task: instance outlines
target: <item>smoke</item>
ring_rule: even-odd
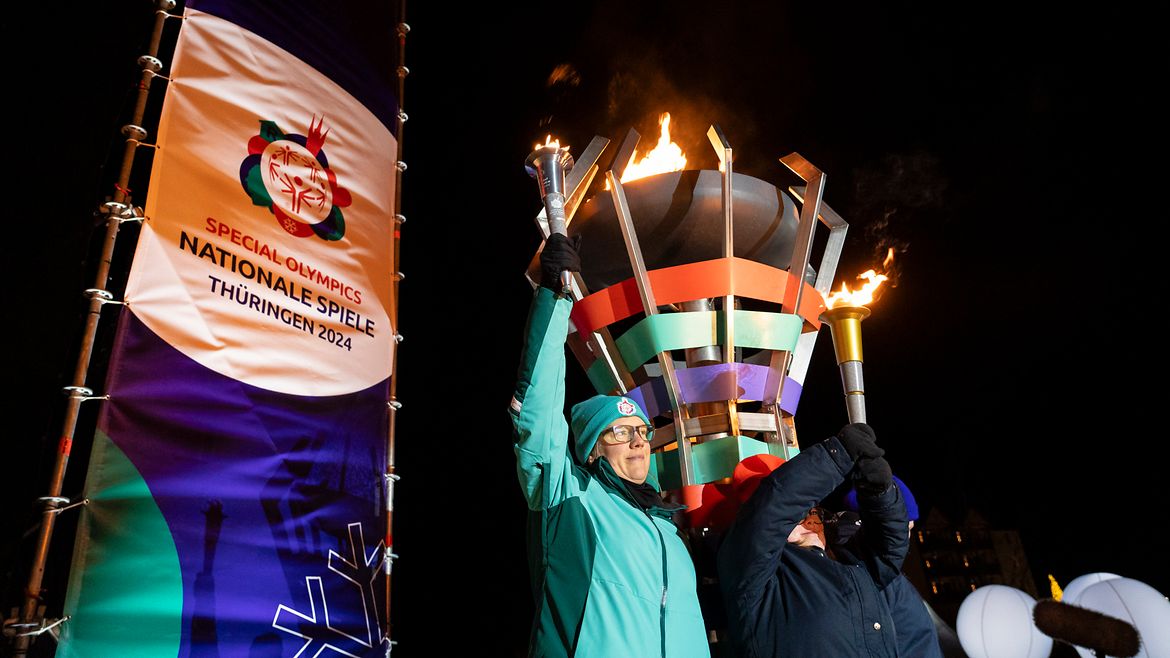
[[[886,272],[892,286],[896,286],[900,268],[901,257],[910,251],[909,237],[918,223],[937,216],[937,210],[943,206],[948,186],[948,180],[942,171],[938,157],[926,152],[887,154],[875,165],[858,169],[854,176],[853,200],[851,207],[853,221],[863,226],[864,240],[872,247],[871,260],[884,261],[892,251],[894,259]]]
[[[638,152],[642,154],[655,145],[659,132],[659,118],[664,111],[671,114],[671,136],[688,158],[688,168],[716,168],[717,157],[706,135],[710,124],[717,123],[723,127],[736,150],[737,162],[742,151],[737,147],[757,141],[753,125],[726,104],[688,87],[682,87],[667,75],[657,61],[659,56],[652,53],[642,53],[625,59],[615,58],[591,73],[571,63],[561,63],[550,71],[545,84],[550,110],[542,115],[539,124],[541,131],[550,130],[583,143],[593,134],[601,134],[619,142],[631,127],[641,135]]]
[[[658,134],[658,118],[664,112],[670,112],[672,139],[679,145],[695,168],[716,168],[717,158],[705,134],[712,123],[720,124],[740,158],[749,143],[760,141],[746,108],[734,109],[734,92],[741,93],[745,83],[729,72],[742,69],[742,64],[734,69],[725,52],[738,40],[736,12],[713,12],[707,3],[685,0],[664,5],[653,3],[631,3],[625,0],[603,0],[591,4],[576,44],[547,75],[545,93],[548,109],[541,113],[541,132],[554,127],[553,133],[571,136],[570,143],[586,144],[593,135],[602,135],[619,142],[632,127],[642,136],[641,147],[651,147]],[[770,152],[764,162],[776,164]]]
[[[555,66],[548,76],[545,85],[550,107],[554,108],[572,103],[575,91],[581,86],[582,77],[579,71],[570,63],[565,62]],[[550,129],[555,114],[551,111],[542,116],[538,124],[541,129]]]

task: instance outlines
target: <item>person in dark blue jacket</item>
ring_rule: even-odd
[[[881,592],[886,601],[896,628],[896,645],[900,658],[943,658],[937,630],[926,603],[903,572]],[[908,532],[912,530],[919,513],[915,498],[903,481],[894,475],[893,481],[902,494],[908,517]],[[845,497],[844,506],[852,512],[860,512],[857,490],[851,490]],[[841,528],[836,541],[846,545],[851,539],[849,530],[864,529],[862,525]]]
[[[766,476],[743,507],[720,548],[717,560],[731,643],[736,655],[751,657],[787,656],[844,658],[897,656],[893,619],[880,590],[898,577],[909,544],[905,506],[872,429],[863,424],[850,424],[837,435],[807,449]],[[816,505],[849,478],[859,491],[860,516],[867,529],[864,538],[867,550],[838,561],[824,544],[823,513]]]

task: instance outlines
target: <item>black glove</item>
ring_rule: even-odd
[[[854,484],[860,494],[876,495],[885,491],[893,483],[891,465],[881,456],[874,458],[862,458],[857,464],[854,471]]]
[[[570,238],[554,233],[549,236],[545,243],[540,257],[541,265],[541,286],[560,294],[563,288],[560,277],[562,271],[580,272],[581,268],[580,259],[578,254],[581,238],[579,234]]]
[[[851,459],[855,462],[865,458],[881,458],[885,451],[876,445],[876,435],[871,427],[863,423],[853,423],[844,427],[839,433],[837,437],[844,447]]]

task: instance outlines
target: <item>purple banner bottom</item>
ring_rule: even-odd
[[[328,397],[295,396],[256,388],[209,370],[168,345],[128,312],[124,312],[109,378],[110,399],[99,422],[103,430],[141,473],[169,528],[179,560],[183,589],[181,656],[248,656],[323,655],[382,656],[378,595],[382,557],[382,472],[385,459],[387,381],[351,394]]]

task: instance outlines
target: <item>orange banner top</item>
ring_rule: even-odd
[[[655,299],[659,304],[678,303],[697,299],[733,295],[783,304],[785,290],[790,277],[787,271],[750,260],[739,258],[721,258],[648,271]],[[643,311],[635,280],[631,278],[594,293],[574,304],[572,319],[580,334],[586,334]],[[823,297],[811,285],[804,283],[804,290],[798,314],[816,330],[820,327],[819,316],[825,309]]]

